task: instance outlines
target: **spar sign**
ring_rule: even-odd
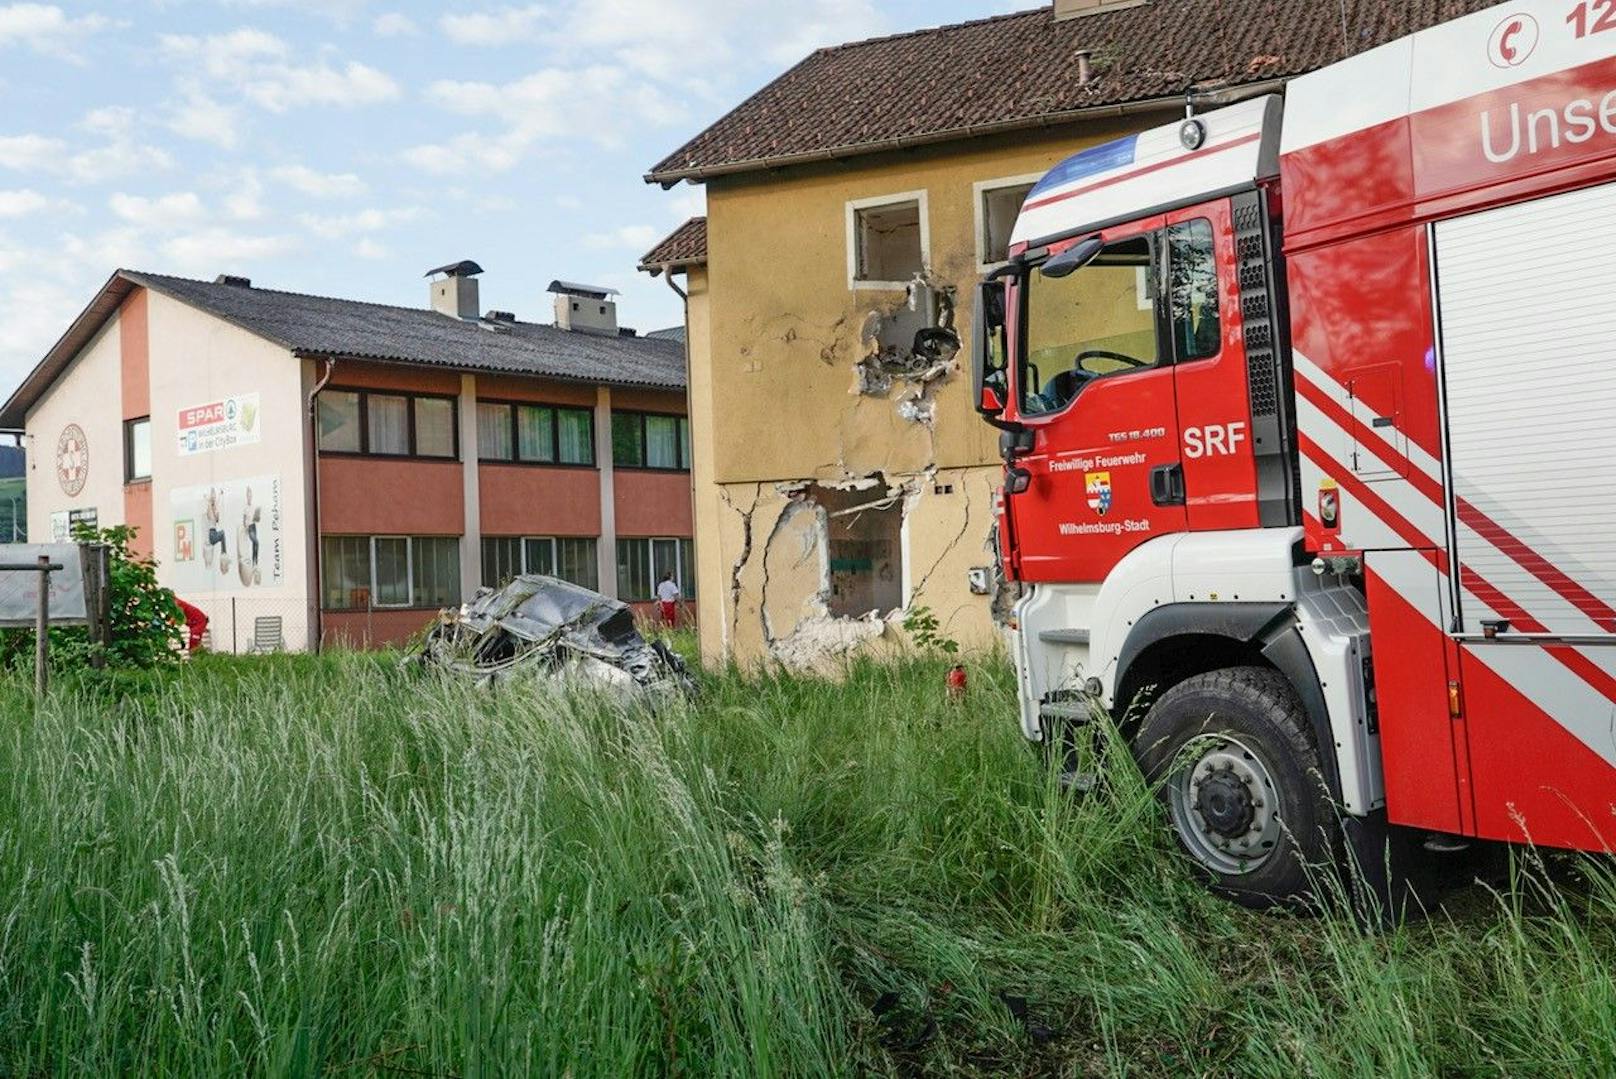
[[[261,439],[259,394],[253,393],[226,398],[216,402],[180,410],[178,417],[178,451],[181,456],[197,455],[238,446],[258,443]]]

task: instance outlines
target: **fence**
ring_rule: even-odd
[[[203,644],[204,650],[217,653],[242,655],[260,653],[310,651],[315,614],[314,605],[300,598],[246,597],[219,596],[210,599],[184,598],[207,615],[209,621]]]
[[[91,642],[105,644],[109,625],[108,549],[100,544],[12,545],[0,546],[0,626],[32,628],[34,635],[36,693],[43,698],[49,683],[49,628],[54,624],[86,624]],[[97,667],[105,660],[98,653],[91,660]]]

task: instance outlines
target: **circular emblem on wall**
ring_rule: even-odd
[[[89,465],[89,455],[87,439],[81,427],[75,424],[69,424],[63,430],[57,443],[56,464],[57,475],[61,487],[67,495],[75,497],[81,493],[86,484]]]

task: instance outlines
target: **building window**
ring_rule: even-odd
[[[457,457],[456,434],[456,402],[450,399],[436,398],[415,398],[414,403],[416,454],[420,456],[452,459]]]
[[[831,588],[827,606],[834,617],[859,618],[874,612],[882,616],[903,607],[903,512],[898,490],[840,491],[815,486],[806,493],[827,515],[826,546]]]
[[[366,417],[369,435],[369,452],[379,455],[405,456],[409,454],[409,399],[404,397],[374,394],[368,394],[366,401]]]
[[[689,426],[687,417],[625,412],[613,412],[613,445],[614,463],[616,467],[688,471],[691,467]]]
[[[985,269],[1006,263],[1014,227],[1028,196],[1036,184],[1038,176],[1028,176],[986,182],[975,184],[978,264]]]
[[[657,585],[671,573],[685,600],[695,597],[695,576],[693,570],[693,540],[673,538],[618,539],[617,553],[618,597],[625,602],[648,602],[655,599]]]
[[[322,607],[335,611],[382,608],[405,609],[434,609],[457,606],[461,602],[458,537],[375,537],[323,536],[321,549]]]
[[[848,203],[847,216],[850,287],[902,289],[924,271],[928,263],[929,233],[926,196],[924,191],[901,195]]]
[[[125,421],[124,427],[124,449],[125,483],[150,480],[152,467],[150,417]]]
[[[480,459],[487,461],[593,466],[595,462],[593,439],[593,411],[589,409],[481,401],[478,405],[478,438]]]
[[[484,537],[482,541],[482,582],[485,588],[501,588],[520,575],[550,576],[593,590],[598,589],[597,539],[585,537]]]
[[[452,460],[457,456],[456,399],[447,397],[327,389],[320,393],[317,406],[319,450],[326,453],[367,454],[381,456],[411,456]]]
[[[480,460],[509,461],[513,458],[512,419],[511,409],[509,405],[478,403],[477,408],[477,419],[478,451]]]
[[[420,537],[412,540],[412,607],[443,608],[458,606],[461,601],[459,539],[452,537]]]
[[[319,448],[325,452],[363,453],[363,434],[361,414],[361,393],[325,390],[320,393],[318,403]]]

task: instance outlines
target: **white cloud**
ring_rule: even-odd
[[[208,213],[200,198],[193,192],[177,192],[153,198],[118,192],[109,197],[108,205],[113,214],[123,221],[140,228],[166,230],[193,224],[205,218]]]
[[[584,246],[594,250],[627,249],[642,251],[650,247],[663,237],[664,231],[654,226],[646,225],[632,225],[617,228],[609,231],[589,234],[584,239]]]
[[[299,220],[311,233],[326,239],[336,239],[351,235],[374,232],[417,219],[422,215],[422,211],[414,206],[395,209],[369,209],[346,215],[323,216],[317,215],[302,215]]]
[[[229,192],[224,199],[225,212],[230,219],[239,222],[258,220],[264,216],[265,211],[261,201],[263,186],[256,170],[248,168],[242,170],[233,177],[226,177],[223,182]]]
[[[417,36],[420,32],[419,27],[413,19],[400,12],[388,12],[377,16],[372,22],[372,32],[379,36],[388,37]]]
[[[0,4],[0,48],[10,45],[21,45],[43,54],[72,59],[78,58],[78,47],[86,39],[110,26],[112,22],[103,16],[94,14],[71,18],[58,6],[33,3]]]
[[[242,85],[242,92],[257,104],[273,112],[283,112],[293,108],[314,105],[355,107],[391,101],[401,96],[400,86],[385,72],[352,60],[338,70],[324,63],[306,67],[277,65]]]
[[[354,107],[393,101],[402,95],[401,87],[387,73],[353,60],[338,67],[323,59],[312,63],[298,63],[289,44],[275,35],[252,28],[241,28],[227,33],[207,36],[185,35],[164,35],[159,39],[163,52],[172,62],[199,66],[211,78],[233,87],[239,93],[262,108],[277,113],[304,106]]]
[[[51,199],[31,189],[19,190],[0,190],[0,218],[19,218],[39,213],[52,205]]]
[[[174,108],[168,123],[169,129],[186,138],[210,143],[224,149],[233,149],[237,145],[239,123],[238,110],[222,103],[201,91],[193,90],[187,93],[185,100]]]
[[[360,240],[353,248],[355,255],[368,260],[378,260],[388,258],[391,250],[369,237]]]
[[[368,187],[362,179],[353,173],[328,174],[318,172],[306,166],[296,165],[277,168],[273,173],[276,179],[302,194],[310,197],[324,199],[357,197],[367,193]]]
[[[466,132],[444,143],[418,146],[406,152],[404,160],[427,172],[446,174],[476,170],[505,171],[520,163],[536,143],[546,140],[583,137],[600,145],[617,146],[624,142],[631,124],[669,125],[685,119],[684,110],[658,88],[633,78],[620,67],[596,65],[579,69],[545,68],[508,83],[440,80],[427,87],[426,98],[440,108],[465,116],[491,118],[504,124],[504,130],[493,134]]]
[[[64,140],[32,134],[11,136],[0,136],[0,167],[21,171],[53,171],[63,167],[67,159],[67,145]]]
[[[218,272],[228,267],[283,256],[297,249],[297,241],[290,236],[247,234],[216,225],[173,237],[163,244],[161,250],[165,257],[175,263],[180,272],[203,273]]]
[[[684,185],[674,190],[669,197],[672,217],[677,221],[682,222],[691,218],[705,216],[707,211],[706,202],[706,187],[701,185]]]
[[[448,38],[456,44],[480,46],[501,46],[533,41],[537,36],[548,13],[536,4],[520,8],[509,7],[483,12],[444,15],[439,21],[440,27]]]

